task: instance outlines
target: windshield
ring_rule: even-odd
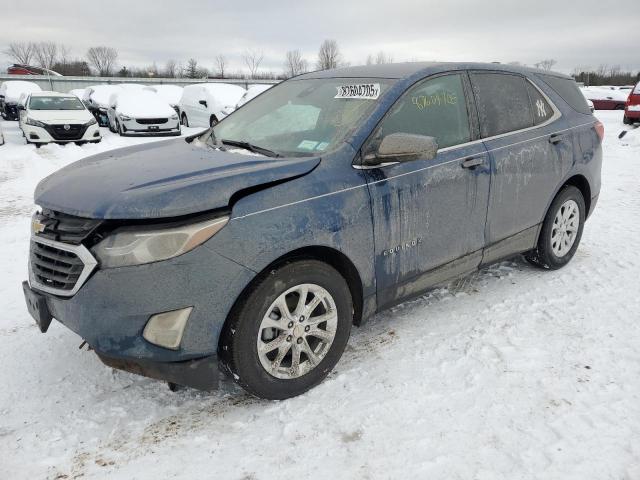
[[[293,80],[274,86],[226,118],[213,129],[217,142],[241,142],[273,151],[282,156],[310,156],[334,149],[371,113],[382,95],[392,84],[393,80],[383,79],[334,78],[326,79]],[[200,138],[212,146],[211,129]]]
[[[29,110],[85,110],[84,106],[77,97],[62,97],[54,96],[50,97],[39,96],[35,97],[31,97],[29,104]]]

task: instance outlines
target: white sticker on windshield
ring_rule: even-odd
[[[297,148],[307,150],[313,150],[316,146],[318,142],[309,140],[305,140],[301,141]]]
[[[371,83],[369,84],[343,85],[337,87],[337,93],[334,98],[368,99],[378,99],[380,92],[380,83]]]

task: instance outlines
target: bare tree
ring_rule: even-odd
[[[165,77],[170,78],[176,78],[178,72],[177,67],[177,63],[174,59],[169,59],[165,64],[165,68],[163,74]]]
[[[390,54],[388,54],[383,51],[379,51],[376,56],[375,61],[376,64],[383,64],[392,63],[393,61],[393,56]]]
[[[601,64],[596,68],[595,72],[598,76],[603,77],[605,77],[606,76],[609,69],[608,65],[606,64]]]
[[[251,49],[247,49],[242,56],[244,62],[248,69],[250,74],[250,78],[255,78],[258,70],[262,62],[265,54],[261,51]]]
[[[5,55],[12,59],[16,63],[20,64],[29,65],[30,64],[34,54],[34,44],[31,42],[15,42],[9,44],[8,48],[4,51]]]
[[[90,47],[87,52],[87,59],[89,64],[97,70],[100,76],[109,76],[112,74],[118,55],[117,51],[113,48],[104,46]]]
[[[550,71],[552,68],[557,62],[555,59],[545,59],[535,64],[536,67],[545,70]]]
[[[58,61],[60,53],[60,48],[58,44],[54,42],[40,42],[34,44],[34,56],[38,66],[48,69],[51,69]]]
[[[306,60],[302,56],[301,52],[298,50],[286,51],[286,58],[284,66],[285,74],[288,77],[292,77],[308,71],[308,64]]]
[[[341,54],[338,47],[337,41],[332,39],[327,39],[321,44],[318,55],[317,68],[323,70],[337,68],[341,61]]]
[[[220,54],[215,57],[214,62],[216,70],[216,74],[221,78],[225,78],[226,67],[227,65],[227,61],[225,56],[221,54]]]

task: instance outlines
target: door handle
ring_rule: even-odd
[[[554,134],[549,137],[549,143],[556,145],[559,143],[563,140],[563,135],[558,134]]]
[[[474,168],[484,163],[484,159],[481,157],[472,157],[465,159],[461,164],[462,168],[465,168],[469,169]]]

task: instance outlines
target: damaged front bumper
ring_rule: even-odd
[[[83,338],[104,363],[112,367],[177,384],[208,390],[215,387],[219,380],[217,354],[218,339],[225,320],[236,298],[255,275],[253,271],[217,254],[205,244],[184,255],[167,260],[143,265],[95,270],[74,296],[64,297],[39,290],[36,284],[24,282],[23,287],[28,309],[42,331],[46,332],[54,318]],[[146,340],[143,335],[146,325],[154,315],[187,307],[193,307],[177,349],[163,348]]]

